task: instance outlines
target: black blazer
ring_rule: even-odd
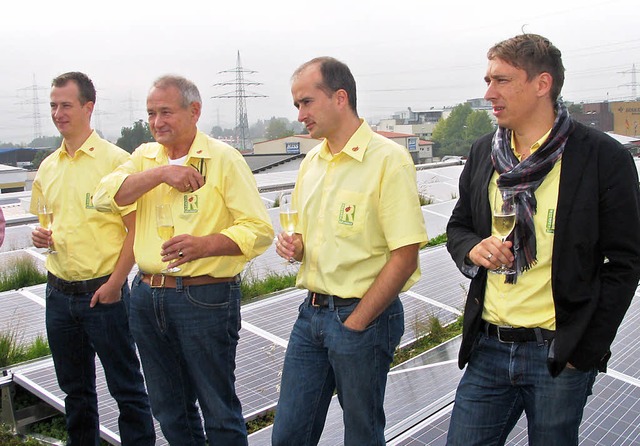
[[[568,362],[580,370],[587,370],[596,367],[604,371],[610,355],[610,346],[633,297],[640,278],[640,197],[637,171],[630,153],[608,135],[574,122],[574,129],[563,151],[555,226],[551,276],[553,297],[556,315],[556,335],[549,352],[548,366],[553,377],[559,374]],[[459,356],[459,367],[464,367],[471,354],[476,336],[480,328],[486,281],[486,269],[474,267],[464,260],[472,247],[491,234],[491,214],[487,189],[494,170],[490,158],[492,134],[487,134],[474,143],[460,178],[459,189],[460,196],[447,227],[447,248],[460,270],[472,280],[465,305],[463,339]]]

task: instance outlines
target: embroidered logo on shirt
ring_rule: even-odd
[[[85,208],[88,209],[95,209],[95,207],[93,203],[93,197],[88,191],[85,196]]]
[[[356,206],[352,204],[348,204],[342,203],[338,220],[339,223],[345,225],[352,226],[354,223]]]
[[[555,217],[554,219],[555,210],[553,209],[548,209],[546,225],[545,229],[547,233],[554,233],[555,227]]]
[[[198,195],[196,194],[185,194],[184,197],[184,213],[197,213],[198,211]]]

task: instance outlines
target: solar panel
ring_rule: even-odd
[[[388,419],[386,432],[389,444],[406,445],[444,445],[455,388],[462,372],[456,366],[459,337],[395,368],[389,376],[385,405]],[[275,406],[285,349],[299,306],[306,293],[302,290],[293,289],[241,307],[243,323],[237,355],[236,384],[246,420],[252,418]],[[589,399],[581,432],[581,444],[618,445],[640,444],[639,400],[640,359],[637,331],[640,321],[640,303],[636,297],[612,348],[614,354],[609,367],[618,374],[599,376],[594,389],[595,395]],[[404,346],[423,333],[431,316],[437,316],[443,324],[454,321],[463,307],[469,280],[461,275],[443,247],[424,249],[420,255],[422,278],[410,291],[401,295],[405,311],[405,333],[401,342]],[[435,199],[435,204],[423,207],[430,237],[443,232],[457,195],[457,180],[462,166],[451,166],[427,171],[418,171],[418,180]],[[44,332],[44,284],[17,292],[1,293],[0,324],[5,327],[7,321],[19,321],[27,339]],[[36,393],[55,407],[62,409],[62,393],[58,388],[50,358],[32,364],[14,367],[15,381]],[[276,255],[273,247],[250,263],[244,274],[246,280],[263,277],[272,272],[297,272],[297,266],[288,264]],[[98,360],[100,411],[104,437],[117,444],[117,409],[107,390]],[[342,415],[338,402],[334,397],[320,445],[343,444]],[[512,432],[508,445],[526,444],[526,423],[523,418]],[[251,445],[270,445],[270,428],[249,436]],[[267,209],[275,228],[279,227],[277,209]],[[167,444],[157,427],[159,445]],[[265,176],[265,187],[273,187],[275,183]],[[284,173],[281,178],[295,179],[295,175]]]

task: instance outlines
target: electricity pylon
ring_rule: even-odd
[[[234,138],[235,146],[241,153],[251,153],[254,149],[249,134],[249,127],[247,113],[246,98],[251,98],[268,97],[258,93],[246,91],[245,86],[262,85],[261,83],[252,81],[245,80],[244,74],[252,74],[257,72],[255,71],[243,69],[241,62],[239,51],[237,53],[237,63],[235,68],[219,72],[218,74],[227,73],[235,73],[235,80],[217,83],[213,86],[226,86],[230,85],[235,86],[235,90],[219,95],[213,96],[212,98],[236,98],[236,118],[234,132]]]

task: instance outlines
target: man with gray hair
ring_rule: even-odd
[[[103,179],[93,199],[99,210],[112,211],[137,203],[137,213],[134,252],[140,271],[133,282],[130,325],[140,353],[153,413],[160,423],[164,435],[171,444],[205,445],[205,436],[209,444],[247,445],[246,430],[239,400],[235,392],[235,359],[240,323],[240,273],[248,261],[265,251],[273,240],[273,230],[264,205],[259,196],[254,177],[240,153],[232,147],[208,136],[197,129],[202,103],[197,87],[187,79],[177,76],[163,76],[154,82],[147,99],[148,122],[156,142],[140,145],[127,162]],[[161,222],[155,218],[165,206],[172,221]],[[198,406],[204,419],[204,433]],[[163,234],[161,227],[168,229],[170,234]]]

